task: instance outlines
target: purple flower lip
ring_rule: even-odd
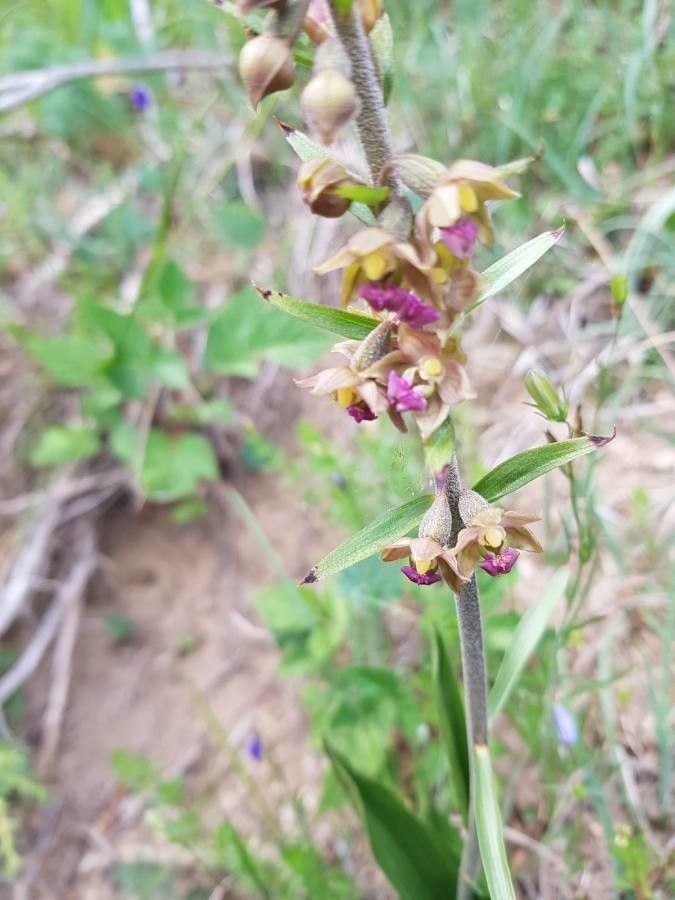
[[[479,230],[477,223],[471,219],[467,218],[461,218],[454,225],[447,227],[441,229],[442,241],[450,252],[459,259],[468,259],[473,253]]]
[[[262,761],[263,753],[262,741],[258,734],[254,732],[249,738],[246,745],[246,750],[250,758],[258,762]]]
[[[438,582],[442,580],[440,575],[436,572],[429,572],[422,574],[418,572],[413,566],[405,566],[401,568],[401,572],[412,582],[418,585],[430,585]]]
[[[507,574],[511,571],[519,556],[519,551],[507,547],[498,555],[492,554],[480,563],[480,568],[492,576],[497,576]]]
[[[387,393],[388,400],[397,412],[414,411],[420,411],[426,409],[427,405],[426,399],[412,387],[406,379],[392,370],[389,374],[388,378]]]
[[[552,711],[554,728],[558,742],[565,746],[573,746],[579,741],[579,733],[575,717],[566,707],[561,704],[555,704]]]
[[[360,403],[352,404],[346,408],[348,413],[358,424],[364,421],[372,421],[377,419],[377,415],[363,402]]]
[[[396,285],[390,285],[378,283],[369,283],[362,286],[360,294],[374,310],[380,312],[384,310],[396,313],[400,320],[416,328],[420,328],[437,320],[440,316],[439,312],[429,305],[420,300],[416,295]]]

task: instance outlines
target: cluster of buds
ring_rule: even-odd
[[[327,0],[257,0],[240,0],[238,6],[242,16],[259,9],[268,11],[262,33],[252,34],[240,53],[239,60],[240,76],[253,107],[257,107],[264,97],[291,87],[295,80],[293,45],[302,30],[317,47],[312,76],[301,94],[301,106],[307,124],[323,143],[330,144],[339,132],[360,110],[360,103],[350,77],[350,66],[334,33],[334,26]],[[382,0],[356,0],[354,10],[365,32],[369,33],[383,14]]]
[[[416,538],[403,538],[384,548],[380,557],[385,561],[393,561],[408,557],[408,564],[400,569],[408,579],[418,585],[429,585],[444,580],[458,594],[478,567],[491,576],[507,575],[516,563],[521,549],[540,553],[542,548],[527,526],[538,518],[489,506],[479,494],[470,490],[463,490],[459,498],[459,511],[463,526],[458,532],[454,546],[450,546],[453,534],[452,514],[445,491],[442,487],[422,521]]]

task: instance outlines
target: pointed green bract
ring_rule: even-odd
[[[493,264],[480,274],[487,283],[487,287],[466,311],[468,313],[476,309],[486,300],[503,290],[534,264],[550,249],[558,242],[564,232],[564,226],[554,231],[548,231],[541,234],[517,248]]]
[[[493,503],[505,495],[517,490],[533,480],[550,471],[566,464],[603,446],[614,438],[589,435],[579,438],[548,444],[525,451],[499,464],[473,486],[473,490],[482,495],[488,503]]]
[[[489,718],[493,719],[503,708],[512,692],[521,674],[537,647],[547,627],[556,606],[564,594],[568,579],[568,572],[559,571],[554,574],[540,598],[528,609],[519,622],[499,669],[488,699]]]
[[[304,162],[320,159],[333,159],[324,147],[311,140],[306,134],[278,120],[277,121],[286,139],[299,158]],[[354,215],[364,224],[372,227],[376,221],[375,216],[367,206],[359,202],[352,202],[349,211]]]
[[[379,322],[368,316],[337,309],[290,296],[283,293],[262,288],[256,285],[256,289],[262,298],[272,306],[310,325],[320,328],[349,339],[361,340],[367,336]]]
[[[488,748],[484,745],[477,745],[473,749],[475,784],[475,818],[481,858],[491,900],[516,900],[515,894],[509,871],[503,836],[503,827],[495,790],[494,777]]]
[[[458,683],[444,647],[439,631],[434,627],[432,643],[432,669],[433,685],[439,726],[447,754],[455,796],[459,809],[465,822],[467,821],[469,805],[469,763],[465,714]]]
[[[406,808],[394,793],[384,786],[354,770],[344,757],[327,744],[326,749],[338,777],[364,822],[374,857],[402,900],[436,900],[455,897],[459,865],[459,858],[454,847],[443,843],[432,829]]]
[[[349,567],[378,552],[387,544],[401,537],[418,525],[433,499],[430,495],[422,495],[398,507],[390,509],[320,560],[309,572],[302,583],[312,583]]]

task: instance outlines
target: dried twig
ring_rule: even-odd
[[[0,680],[0,707],[4,704],[15,691],[35,672],[52,640],[53,640],[64,617],[72,605],[78,602],[94,569],[95,561],[93,539],[81,541],[77,556],[67,576],[58,589],[50,607],[42,619],[28,645],[18,660]]]
[[[176,50],[155,54],[144,59],[128,60],[88,60],[78,63],[10,74],[0,79],[0,113],[7,112],[33,100],[65,84],[85,78],[158,71],[201,70],[216,70],[224,68],[231,63],[229,57],[222,53],[189,50],[183,51]]]

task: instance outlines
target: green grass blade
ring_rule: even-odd
[[[474,746],[475,797],[475,817],[481,858],[491,900],[517,900],[510,876],[504,843],[501,815],[496,796],[493,772],[488,748],[484,745]]]
[[[432,673],[434,693],[439,725],[449,763],[451,776],[457,803],[463,818],[467,822],[469,803],[469,764],[466,723],[463,703],[455,674],[445,651],[440,633],[434,628],[432,643]]]
[[[552,470],[566,464],[603,446],[611,440],[614,435],[608,438],[589,435],[569,440],[549,444],[525,451],[501,463],[482,478],[473,486],[473,490],[479,493],[490,503],[522,487],[531,481]]]
[[[568,573],[561,570],[554,574],[543,593],[536,603],[530,607],[520,620],[500,667],[488,700],[489,718],[493,719],[501,711],[508,700],[521,674],[537,647],[547,627],[556,606],[564,594],[568,579]]]
[[[564,232],[564,226],[556,230],[545,232],[525,243],[494,263],[487,269],[481,273],[482,277],[487,283],[487,287],[473,304],[467,309],[467,313],[471,312],[480,306],[486,300],[503,290],[528,269],[532,266],[552,247],[558,242]]]
[[[302,583],[312,583],[349,567],[378,552],[388,543],[406,534],[420,522],[432,500],[431,495],[422,495],[398,507],[390,509],[359,532],[348,539],[324,557],[311,569]]]
[[[366,828],[374,857],[402,900],[436,900],[455,897],[460,858],[456,850],[460,843],[448,845],[440,841],[435,831],[407,809],[399,799],[386,787],[354,770],[345,759],[327,744],[326,749],[339,779],[360,815]]]
[[[374,318],[326,306],[290,296],[283,293],[255,286],[262,298],[272,306],[308,324],[331,332],[346,338],[360,340],[366,337],[378,323]]]

